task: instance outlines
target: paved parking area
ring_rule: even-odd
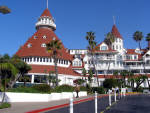
[[[143,95],[138,95],[128,96],[125,98],[120,100],[117,104],[113,105],[110,109],[104,112],[105,113],[150,113],[150,95],[142,94]]]

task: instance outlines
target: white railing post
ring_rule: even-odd
[[[97,113],[97,92],[95,90],[95,113]]]
[[[109,106],[111,106],[111,91],[109,89]]]
[[[73,97],[71,97],[70,100],[70,113],[73,113]]]
[[[116,103],[116,89],[115,87],[114,94],[114,99]]]

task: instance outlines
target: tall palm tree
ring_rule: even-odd
[[[143,39],[143,35],[142,32],[138,31],[136,31],[133,35],[133,39],[137,42],[139,43],[139,48],[141,51],[141,40]]]
[[[96,60],[94,60],[94,56],[97,45],[97,41],[96,43],[95,38],[96,37],[94,32],[90,31],[91,32],[87,32],[86,37],[85,37],[88,42],[88,46],[87,47],[90,54],[92,58],[92,62],[94,69],[94,70],[96,74],[98,87],[99,87],[99,84],[97,72],[95,64]]]
[[[110,31],[109,34],[108,32],[105,38],[104,41],[110,48],[112,44],[115,40],[115,37]]]
[[[58,56],[60,53],[60,51],[62,47],[62,43],[58,40],[52,40],[52,41],[46,44],[46,48],[47,50],[50,54],[50,55],[54,60],[55,68],[56,82],[56,86],[58,86],[58,69],[57,68]]]
[[[148,33],[146,37],[146,41],[148,42],[148,49],[150,49],[150,33]]]
[[[0,6],[0,13],[5,14],[7,14],[11,12],[11,10],[6,6]]]

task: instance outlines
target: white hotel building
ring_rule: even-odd
[[[102,42],[98,45],[99,49],[95,53],[94,60],[96,64],[96,69],[98,73],[99,81],[101,85],[105,79],[105,78],[109,78],[113,76],[113,72],[116,71],[128,70],[138,75],[146,72],[149,77],[150,71],[150,50],[146,49],[138,50],[140,49],[125,49],[124,46],[124,41],[117,28],[114,24],[111,31],[115,36],[115,42],[113,43],[111,48],[109,48],[107,44],[103,42]],[[24,61],[30,65],[31,65],[32,69],[28,74],[31,78],[30,82],[33,83],[41,83],[45,82],[46,76],[48,75],[49,71],[54,71],[54,63],[53,59],[46,50],[46,43],[50,42],[52,40],[60,40],[57,36],[54,31],[56,30],[56,25],[53,18],[48,9],[45,9],[44,11],[38,20],[36,24],[36,31],[17,52],[16,54],[21,57]],[[69,50],[64,47],[64,45],[62,45],[62,47],[61,51],[62,55],[59,56],[58,65],[58,77],[61,81],[59,82],[60,86],[61,84],[65,84],[74,85],[72,80],[75,80],[79,78],[82,78],[82,69],[84,68],[88,71],[93,66],[91,63],[91,56],[89,55],[87,50],[77,49],[73,49]],[[93,78],[93,86],[97,86],[96,79],[96,78]],[[146,81],[143,85],[147,87]]]

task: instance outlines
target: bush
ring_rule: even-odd
[[[116,79],[105,79],[105,81],[103,83],[104,88],[111,89],[113,87],[115,87],[119,85]]]
[[[11,104],[4,102],[6,103],[2,103],[0,106],[0,109],[7,108],[11,107]]]
[[[53,92],[73,92],[74,91],[74,87],[69,85],[65,85],[67,84],[58,86],[54,89],[53,88]]]
[[[105,90],[104,87],[100,86],[102,87],[94,87],[92,88],[92,92],[95,93],[95,91],[100,94],[105,94]]]
[[[80,86],[80,91],[87,91],[87,88],[84,86]]]
[[[8,90],[8,92],[15,92],[28,93],[38,93],[40,92],[30,87],[19,87],[17,88],[13,88]]]
[[[50,92],[51,88],[49,85],[45,84],[37,84],[39,85],[35,85],[30,88],[32,88],[40,92],[42,92],[46,93]]]

